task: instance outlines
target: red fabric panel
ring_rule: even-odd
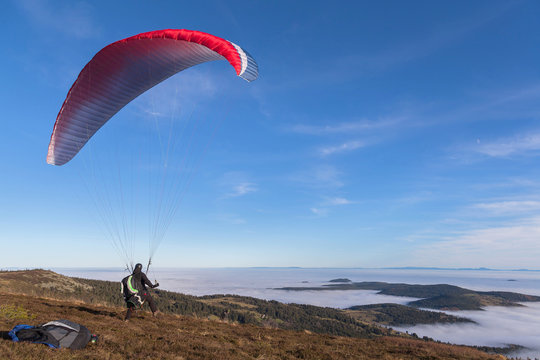
[[[237,51],[231,43],[224,39],[204,32],[182,29],[167,29],[143,33],[121,40],[117,41],[117,43],[128,42],[132,40],[143,39],[153,39],[158,38],[180,40],[197,43],[202,45],[218,53],[227,59],[235,69],[238,75],[240,74],[241,68],[241,60]]]

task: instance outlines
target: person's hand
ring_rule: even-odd
[[[159,285],[160,284],[156,282],[152,287],[153,288],[157,288]]]

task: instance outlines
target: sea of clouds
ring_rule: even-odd
[[[494,346],[498,347],[507,344],[518,344],[527,348],[511,355],[526,358],[540,358],[540,303],[526,303],[524,307],[488,307],[483,311],[468,311],[446,312],[453,315],[465,317],[474,320],[478,324],[420,325],[411,327],[396,327],[395,330],[407,331],[421,336],[428,336],[435,339],[456,344]]]
[[[283,287],[311,287],[329,284],[329,280],[339,278],[347,278],[355,282],[366,281],[379,281],[415,284],[450,284],[481,291],[509,291],[540,296],[540,272],[530,271],[452,270],[410,269],[317,269],[295,268],[255,268],[161,269],[156,268],[149,271],[148,276],[153,281],[158,281],[163,289],[194,295],[227,294],[235,294],[288,303],[296,303],[338,308],[346,308],[351,306],[378,303],[396,303],[403,304],[416,299],[402,297],[379,295],[374,291],[361,290],[309,291],[286,291],[276,289]],[[518,344],[528,348],[513,356],[540,358],[540,303],[524,303],[522,307],[489,307],[482,311],[461,311],[448,313],[474,320],[478,324],[426,325],[402,327],[396,329],[451,343],[486,346],[504,346],[508,344]],[[52,269],[58,272],[70,276],[117,281],[126,276],[127,272],[117,269]]]

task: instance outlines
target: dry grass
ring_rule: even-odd
[[[163,315],[156,319],[143,312],[138,314],[128,323],[123,322],[124,309],[48,299],[24,295],[16,295],[0,292],[0,305],[18,309],[35,318],[23,320],[0,316],[0,331],[6,332],[15,325],[26,322],[34,325],[52,320],[65,318],[83,324],[100,337],[99,343],[78,351],[50,349],[43,345],[24,343],[14,343],[9,340],[0,340],[0,357],[8,359],[146,359],[253,359],[265,360],[280,359],[484,359],[505,359],[500,356],[490,355],[470,348],[395,337],[382,337],[374,339],[359,339],[264,328],[250,325],[235,325],[218,321],[212,321],[172,315]]]
[[[67,293],[71,293],[75,292],[77,288],[82,288],[87,290],[91,290],[91,287],[72,278],[61,275],[49,270],[36,269],[29,271],[0,271],[0,289],[5,290],[9,289],[10,292],[21,293],[27,293],[29,292],[36,293],[36,289],[54,289],[57,291],[62,291]]]

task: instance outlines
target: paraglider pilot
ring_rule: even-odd
[[[135,267],[132,274],[126,277],[122,281],[122,290],[126,304],[128,309],[125,317],[125,321],[129,320],[133,311],[137,308],[141,308],[145,301],[147,302],[151,310],[154,318],[159,312],[151,295],[147,288],[147,286],[151,288],[155,288],[159,286],[159,283],[152,284],[145,274],[142,270],[142,264],[138,263]]]

